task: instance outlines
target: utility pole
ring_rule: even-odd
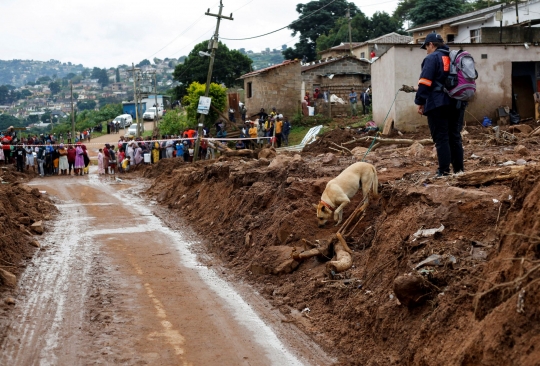
[[[72,143],[76,142],[75,141],[75,125],[74,114],[73,95],[73,87],[72,80],[70,80],[71,101],[71,135]]]
[[[351,21],[350,10],[348,6],[347,10],[347,14],[348,28],[349,38],[350,52],[351,56],[353,52],[352,49],[352,40],[351,25]]]
[[[519,24],[519,19],[518,6],[518,2],[520,1],[516,0],[515,0],[515,4],[516,18],[516,25]]]
[[[210,13],[210,8],[204,15],[217,17],[217,23],[215,33],[213,37],[210,41],[211,52],[210,61],[207,77],[205,92],[205,97],[209,97],[209,92],[214,61],[216,50],[218,46],[219,27],[221,19],[233,20],[231,12],[229,17],[222,15],[222,11],[223,7],[222,0],[220,0],[219,12],[217,15]],[[196,141],[195,146],[193,159],[194,163],[197,160],[198,156],[203,127],[204,125],[205,115],[201,114],[198,125],[198,137]]]
[[[134,63],[132,63],[132,70],[131,68],[133,79],[134,93],[136,118],[136,123],[137,127],[136,132],[136,137],[140,137],[140,128],[138,110],[139,109],[138,104],[138,96],[136,82],[136,70],[140,70],[135,68]]]
[[[155,71],[154,74],[154,85],[155,99],[156,111],[154,121],[154,132],[156,129],[158,124],[159,116],[159,109],[157,95],[157,76]],[[163,102],[163,97],[162,100]]]

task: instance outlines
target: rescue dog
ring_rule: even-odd
[[[350,203],[350,199],[355,196],[359,189],[361,183],[364,200],[363,208],[367,207],[370,191],[373,190],[373,197],[378,197],[378,181],[376,169],[373,165],[362,162],[357,162],[348,167],[335,178],[328,182],[320,200],[319,204],[312,204],[317,210],[318,227],[322,227],[333,216],[336,226],[342,222],[343,214],[343,210],[346,205]]]

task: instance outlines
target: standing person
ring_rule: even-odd
[[[110,146],[109,151],[110,157],[109,164],[110,174],[115,174],[116,167],[117,165],[116,154],[114,145],[112,146]]]
[[[24,164],[25,150],[20,142],[16,147],[15,151],[16,163],[17,171],[19,172],[23,172],[24,170]]]
[[[200,147],[199,156],[199,160],[205,160],[206,158],[207,151],[208,147],[208,142],[206,138],[202,139],[201,138]]]
[[[277,120],[275,124],[275,136],[278,148],[281,147],[282,139],[282,135],[283,121],[282,123],[283,116],[284,115],[280,114],[277,116]]]
[[[354,88],[351,88],[351,92],[349,94],[349,101],[351,108],[351,117],[356,116],[357,116],[357,94],[354,90]]]
[[[288,117],[284,117],[284,119],[282,133],[283,143],[284,141],[285,146],[289,146],[289,136],[291,128],[291,125],[289,121],[288,122]]]
[[[59,170],[61,175],[67,175],[68,170],[69,166],[67,154],[67,148],[66,150],[63,143],[61,143],[58,150],[59,156]]]
[[[98,162],[98,174],[101,175],[105,174],[104,165],[103,157],[104,158],[102,147],[101,149],[100,147],[97,158]]]
[[[173,156],[174,146],[174,142],[172,139],[168,139],[166,143],[166,157],[168,158],[172,158]]]
[[[189,148],[187,142],[188,141],[183,141],[183,156],[184,162],[189,162]]]
[[[246,118],[247,108],[246,108],[244,103],[240,103],[240,107],[241,117],[243,122],[246,122]]]
[[[84,157],[84,152],[79,142],[76,147],[76,156],[75,160],[74,169],[75,175],[83,175],[83,170],[85,166]]]
[[[430,131],[437,150],[438,164],[437,176],[450,175],[450,165],[452,165],[455,174],[464,170],[462,141],[461,134],[464,112],[467,102],[461,102],[458,109],[458,101],[449,97],[444,91],[442,86],[444,85],[450,70],[450,64],[449,49],[439,34],[431,33],[426,36],[421,48],[426,50],[427,54],[422,63],[422,68],[415,98],[415,103],[418,107],[418,114],[427,116]]]
[[[38,149],[37,154],[37,158],[39,173],[41,177],[44,177],[45,173],[44,171],[45,151],[45,146],[41,145],[36,149]]]
[[[254,123],[255,122],[250,122],[250,127],[248,131],[249,135],[249,136],[252,140],[251,139],[251,144],[254,150],[256,147],[257,140],[258,134],[257,128]]]
[[[303,98],[305,102],[306,100],[307,106],[311,106],[310,101],[311,103],[310,96],[310,95],[308,91],[306,91],[305,94],[304,98]]]
[[[372,59],[376,57],[375,49],[373,47],[370,53],[370,59]]]
[[[367,114],[367,110],[369,110],[369,106],[371,105],[371,99],[369,93],[368,95],[368,90],[364,90],[366,91],[362,92],[360,97],[363,109],[363,115],[365,115]]]
[[[119,148],[119,150],[117,156],[117,163],[118,169],[120,173],[123,173],[123,168],[122,168],[124,160],[125,160],[125,152],[123,148]]]
[[[103,155],[103,166],[105,171],[105,175],[109,173],[109,166],[110,156],[109,149],[110,145],[109,144],[105,144],[104,148],[102,149]]]
[[[74,169],[76,155],[76,151],[73,145],[68,145],[67,153],[68,165],[68,175],[71,175],[71,170]]]
[[[54,175],[58,175],[59,171],[59,161],[60,155],[58,151],[58,146],[55,145],[53,149],[52,155],[54,171],[53,172]]]
[[[262,148],[265,142],[264,136],[265,137],[264,121],[262,118],[258,121],[257,128],[257,134],[258,140],[257,138],[257,143],[259,146],[259,148]]]
[[[138,165],[142,163],[144,159],[142,149],[139,144],[140,143],[135,143],[134,150],[134,154],[135,164]]]
[[[183,159],[184,157],[184,144],[180,141],[179,140],[176,144],[176,157],[179,158]]]
[[[153,145],[152,150],[152,159],[154,164],[155,164],[159,161],[160,157],[160,145],[158,141],[154,141],[152,145]]]
[[[33,152],[35,150],[29,145],[25,145],[24,148],[26,155],[26,169],[28,172],[30,165],[35,173],[35,168]]]
[[[231,109],[230,107],[228,113],[229,121],[230,121],[234,123],[236,122],[235,117],[235,109],[231,107]]]

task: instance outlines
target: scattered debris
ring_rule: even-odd
[[[427,229],[420,229],[412,235],[416,238],[425,237],[429,237],[434,235],[443,231],[445,227],[444,226],[442,223],[441,226],[437,228]]]

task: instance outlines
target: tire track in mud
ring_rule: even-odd
[[[83,322],[85,298],[90,281],[90,259],[96,250],[88,244],[88,238],[84,233],[83,227],[87,222],[84,206],[57,205],[62,210],[49,233],[42,241],[42,249],[35,257],[31,266],[26,269],[19,282],[19,293],[22,297],[18,304],[14,313],[16,317],[12,321],[0,355],[0,365],[33,365],[39,360],[39,365],[57,365],[60,361],[59,356],[56,352],[59,346],[60,335],[65,339],[75,342],[82,338],[79,326]],[[63,348],[62,361],[75,364],[76,355]]]
[[[147,364],[178,365],[206,364],[211,365],[231,364],[240,365],[294,365],[313,364],[324,365],[333,363],[322,352],[315,357],[311,351],[318,348],[286,329],[272,330],[259,314],[268,310],[245,289],[243,297],[212,269],[200,264],[193,247],[200,242],[190,230],[181,226],[171,229],[155,215],[150,204],[138,195],[141,189],[137,182],[121,183],[91,176],[65,180],[37,181],[33,184],[58,197],[57,203],[60,213],[41,239],[42,247],[21,278],[18,302],[0,354],[0,365],[76,365],[101,364],[143,365]],[[295,336],[297,344],[285,347]],[[107,216],[112,209],[115,215]]]

